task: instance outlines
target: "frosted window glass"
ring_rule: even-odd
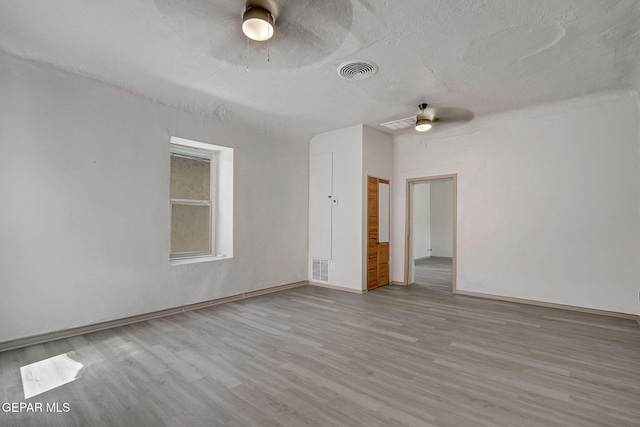
[[[171,154],[171,169],[170,196],[172,199],[195,200],[210,200],[210,161],[207,159],[189,158],[174,154]]]
[[[210,206],[206,205],[188,205],[175,203],[172,205],[171,228],[171,254],[182,253],[209,252],[210,226],[211,222],[210,217]]]

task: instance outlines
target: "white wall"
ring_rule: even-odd
[[[457,288],[462,290],[636,314],[640,312],[637,297],[640,286],[640,182],[638,101],[635,93],[617,92],[594,95],[553,104],[476,119],[467,125],[420,138],[411,133],[396,137],[394,156],[394,241],[396,250],[392,252],[394,280],[402,281],[405,195],[403,189],[407,178],[458,173]]]
[[[411,228],[412,232],[412,259],[414,260],[431,256],[431,234],[430,183],[417,183],[412,185],[412,217],[413,223]]]
[[[431,256],[444,257],[453,257],[453,233],[454,211],[453,188],[453,179],[437,180],[431,183],[430,208],[431,250],[432,248]]]
[[[381,179],[391,180],[393,173],[393,140],[391,136],[367,126],[362,126],[363,142],[363,165],[362,186],[363,202],[361,206],[362,218],[362,275],[362,290],[367,289],[367,190],[367,177],[369,176]],[[389,203],[393,204],[393,192],[390,185],[391,198]],[[391,223],[393,223],[393,209],[391,209]],[[390,251],[394,250],[390,241]],[[390,264],[390,281],[392,276]]]
[[[329,273],[329,285],[358,290],[366,290],[366,176],[372,176],[384,179],[391,179],[393,163],[393,139],[388,135],[363,125],[358,125],[317,135],[312,138],[310,145],[310,158],[325,154],[332,153],[333,159],[333,198],[338,198],[338,204],[332,206],[331,219],[331,267]],[[315,220],[312,214],[309,226],[309,239],[311,248],[315,246],[314,242],[323,238],[321,224],[325,221]],[[309,194],[310,200],[323,195]],[[309,258],[309,276],[311,277],[311,262]]]
[[[333,153],[333,197],[338,199],[338,205],[332,206],[331,265],[328,284],[358,290],[362,290],[362,235],[361,216],[363,199],[362,178],[363,170],[362,125],[350,127],[313,136],[310,144],[310,156],[315,156],[327,153]],[[316,238],[321,231],[316,229],[315,224],[309,223],[309,237],[311,241]],[[311,263],[308,259],[309,277],[311,277]]]
[[[333,198],[333,153],[325,153],[310,156],[309,171],[309,230],[310,234],[309,239],[309,257],[313,259],[331,259],[332,255],[332,220]],[[313,279],[313,274],[310,274],[310,279]]]
[[[370,176],[382,179],[391,179],[393,172],[393,138],[389,135],[367,126],[362,126],[363,136],[363,156],[364,172],[363,181],[366,188],[366,177]]]
[[[106,321],[307,279],[308,146],[305,142],[263,132],[234,121],[199,117],[133,95],[86,78],[58,71],[0,54],[0,196],[0,341]],[[169,142],[171,135],[235,148],[234,259],[169,267]]]

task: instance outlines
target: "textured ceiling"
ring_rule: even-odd
[[[477,116],[614,88],[638,88],[640,84],[640,2],[636,0],[396,0],[277,0],[276,34],[270,41],[261,43],[246,40],[240,29],[244,0],[27,0],[1,0],[0,5],[0,51],[39,61],[65,70],[90,76],[171,105],[223,119],[230,117],[246,118],[272,132],[271,126],[307,135],[361,123],[377,127],[379,123],[415,114],[418,102],[471,109]],[[370,59],[379,65],[379,73],[366,81],[347,81],[337,76],[336,66],[349,59]]]

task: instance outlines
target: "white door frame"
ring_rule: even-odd
[[[425,177],[410,178],[406,180],[406,196],[405,219],[405,264],[404,285],[410,285],[409,281],[413,267],[412,252],[412,232],[411,228],[412,220],[412,199],[413,195],[412,186],[417,183],[428,183],[432,181],[447,179],[453,179],[453,197],[454,201],[453,212],[453,239],[452,274],[452,293],[456,293],[457,267],[457,174],[448,174],[446,175],[441,175]]]

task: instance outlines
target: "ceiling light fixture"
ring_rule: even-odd
[[[431,129],[433,125],[433,121],[434,121],[433,117],[430,117],[425,114],[425,110],[429,104],[423,103],[418,106],[421,112],[416,116],[415,130],[419,132],[425,132]]]
[[[249,38],[256,41],[265,41],[269,39],[273,36],[275,19],[272,13],[268,10],[261,7],[253,6],[254,7],[249,6],[245,11],[243,15],[243,20],[242,29],[244,34]]]
[[[427,119],[420,119],[416,121],[416,125],[415,127],[416,131],[421,132],[425,132],[431,129],[432,128],[432,124],[431,120]]]

